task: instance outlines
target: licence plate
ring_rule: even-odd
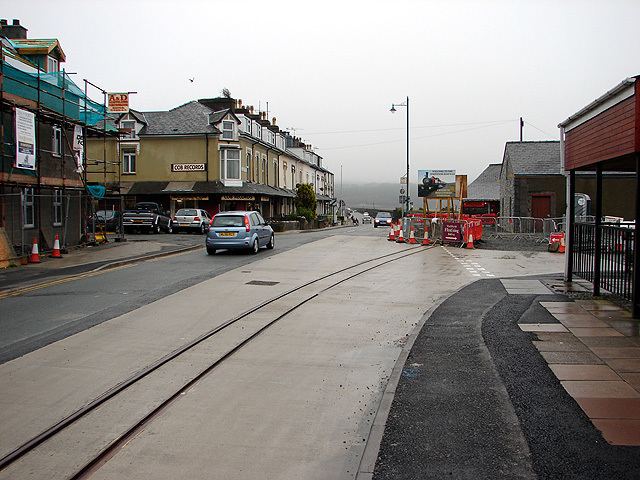
[[[183,227],[187,227],[191,225],[188,223],[181,223],[180,226]]]
[[[144,221],[139,219],[134,219],[133,222],[136,223],[141,223]]]
[[[220,231],[219,236],[228,237],[232,237],[236,235],[236,233],[234,232],[221,232]]]

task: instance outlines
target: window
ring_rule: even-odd
[[[135,150],[125,150],[123,153],[123,174],[136,174],[136,154]]]
[[[53,226],[58,226],[62,225],[63,201],[63,191],[60,189],[54,189],[53,208]]]
[[[235,137],[235,122],[233,121],[228,121],[226,120],[222,122],[222,138],[228,140],[233,140]]]
[[[246,166],[247,178],[250,178],[251,165],[252,155],[251,150],[247,149],[246,156]]]
[[[267,172],[267,160],[266,156],[263,156],[262,163],[262,183],[266,185],[268,183]]]
[[[248,118],[244,118],[244,122],[245,124],[244,129],[246,133],[251,134],[251,120]]]
[[[47,60],[47,72],[58,72],[59,70],[59,64],[58,60],[48,55]]]
[[[276,161],[273,162],[274,181],[275,182],[274,186],[278,187],[278,175],[279,177],[278,162]]]
[[[62,152],[62,134],[60,126],[54,125],[52,128],[52,153],[56,156],[60,156]]]
[[[250,213],[250,222],[252,226],[256,226],[260,224],[256,213],[252,213],[251,215]]]
[[[136,136],[135,128],[136,122],[134,121],[122,121],[121,124],[121,128],[126,129],[130,129],[130,132],[122,135],[123,138],[135,138]]]
[[[240,180],[240,150],[227,148],[221,150],[221,171],[223,179],[232,180]]]
[[[35,225],[34,196],[33,188],[23,188],[23,228],[33,228]]]

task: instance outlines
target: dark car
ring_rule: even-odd
[[[119,211],[111,210],[97,210],[93,216],[90,216],[87,222],[87,230],[91,232],[94,230],[94,224],[96,231],[100,231],[120,233],[121,227],[121,215]]]
[[[214,255],[217,249],[245,249],[256,255],[261,247],[274,248],[275,244],[275,236],[272,227],[268,225],[260,214],[255,211],[232,211],[228,212],[220,212],[213,217],[206,238],[206,250],[209,255]]]
[[[392,221],[392,217],[390,213],[388,212],[378,212],[373,223],[375,229],[379,226],[391,226]]]

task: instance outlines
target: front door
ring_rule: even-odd
[[[531,215],[534,219],[534,232],[543,232],[544,220],[538,220],[551,217],[551,194],[534,194],[531,198]]]

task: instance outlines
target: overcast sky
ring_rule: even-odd
[[[236,0],[232,1],[12,1],[0,0],[2,18],[19,18],[31,38],[58,38],[67,56],[66,69],[80,82],[84,77],[110,91],[137,91],[131,106],[142,111],[169,109],[193,99],[218,96],[224,87],[246,104],[267,108],[283,129],[292,127],[323,156],[339,183],[341,165],[345,182],[397,182],[405,170],[406,112],[401,106],[394,115],[389,112],[391,103],[410,97],[411,181],[422,168],[450,168],[473,179],[490,163],[501,163],[505,141],[518,140],[518,117],[525,117],[524,140],[557,140],[557,124],[629,76],[640,74],[640,36],[637,31],[640,9],[640,0],[562,1],[455,1],[277,1]]]

